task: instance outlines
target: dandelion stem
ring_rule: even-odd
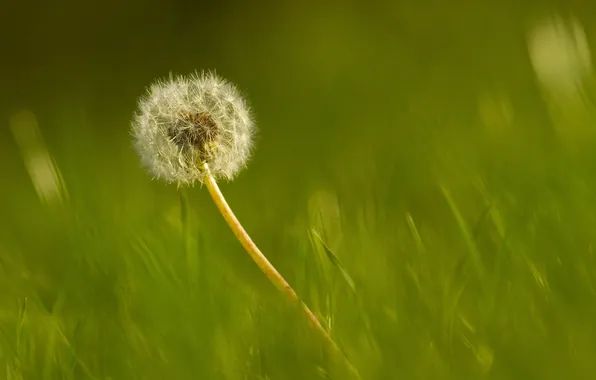
[[[267,278],[293,303],[299,305],[309,320],[312,327],[319,333],[320,333],[333,353],[340,356],[350,371],[358,378],[360,378],[356,369],[343,353],[328,332],[322,325],[314,314],[304,302],[299,297],[293,289],[283,277],[268,260],[256,245],[242,226],[225,199],[212,175],[210,173],[208,165],[204,163],[205,175],[204,182],[216,205],[222,215],[242,245]]]

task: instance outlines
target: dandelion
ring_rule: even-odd
[[[235,86],[213,73],[193,73],[189,77],[180,76],[154,82],[139,102],[139,108],[132,121],[132,131],[135,147],[143,165],[153,177],[172,183],[177,183],[179,187],[196,183],[205,184],[220,212],[241,244],[268,279],[292,302],[299,305],[316,331],[320,333],[332,351],[340,356],[350,371],[358,377],[357,372],[313,313],[259,249],[242,226],[227,203],[217,184],[218,179],[231,180],[246,165],[251,153],[255,126],[246,102]]]
[[[248,106],[236,87],[213,73],[195,73],[187,77],[179,76],[157,81],[150,86],[145,96],[140,99],[139,108],[132,122],[135,146],[143,165],[154,177],[170,183],[175,182],[181,185],[204,181],[206,172],[204,163],[208,166],[211,175],[216,179],[225,179],[230,180],[245,166],[250,154],[255,127]]]

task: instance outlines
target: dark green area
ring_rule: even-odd
[[[365,379],[593,379],[596,375],[596,152],[595,80],[590,73],[582,75],[580,87],[569,91],[541,78],[528,49],[536,23],[554,16],[582,25],[589,47],[578,43],[562,54],[558,43],[546,44],[555,63],[559,57],[596,57],[596,8],[587,1],[555,2],[392,1],[385,4],[357,2],[231,3],[176,1],[120,2],[112,1],[2,5],[2,35],[10,37],[3,46],[0,79],[0,216],[0,379],[343,379],[339,369],[329,365],[320,340],[266,279],[238,244],[204,188],[189,188],[183,216],[178,189],[150,179],[140,167],[131,142],[129,124],[138,98],[155,78],[210,68],[237,84],[250,100],[259,129],[254,158],[237,180],[220,186],[232,208],[261,249],[330,330]]]

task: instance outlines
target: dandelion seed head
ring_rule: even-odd
[[[211,175],[216,179],[232,180],[237,173],[245,167],[251,154],[255,126],[247,103],[235,86],[212,72],[196,72],[188,76],[173,76],[155,81],[140,100],[132,122],[132,132],[135,148],[141,159],[142,164],[153,177],[172,183],[187,185],[202,182],[206,173],[203,164],[207,164]]]

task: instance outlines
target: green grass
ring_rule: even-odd
[[[223,186],[230,194],[229,200],[270,259],[315,312],[366,378],[463,378],[526,379],[587,378],[594,372],[596,297],[593,244],[594,203],[588,178],[579,175],[581,168],[562,152],[546,158],[553,169],[536,175],[536,168],[502,161],[500,171],[491,171],[492,181],[483,175],[462,179],[443,167],[440,182],[370,176],[370,186],[357,192],[358,176],[350,186],[321,185],[300,201],[292,218],[250,204],[252,195],[267,205],[267,199],[256,190],[245,193],[232,191],[235,183]],[[152,182],[134,165],[134,153],[126,151],[109,166],[91,167],[89,162],[60,166],[61,160],[55,161],[64,186],[45,202],[40,202],[26,177],[21,178],[19,203],[5,205],[13,223],[5,226],[0,259],[2,290],[0,322],[2,379],[161,379],[165,378],[262,379],[342,378],[341,369],[330,365],[319,339],[307,326],[302,314],[288,305],[245,255],[202,188],[186,189],[181,197],[175,187]],[[574,170],[557,170],[555,164],[565,161]],[[535,172],[531,181],[514,172]],[[103,181],[105,171],[114,170],[110,181]],[[38,149],[47,149],[40,137]]]
[[[592,379],[596,373],[596,181],[593,84],[587,80],[584,97],[565,97],[538,87],[524,48],[523,17],[503,5],[471,18],[453,8],[447,26],[421,6],[403,14],[396,9],[321,13],[280,9],[260,30],[234,12],[214,47],[189,51],[191,39],[205,32],[203,24],[185,29],[185,39],[165,43],[167,63],[131,57],[148,47],[146,41],[129,55],[79,67],[80,73],[39,63],[42,82],[28,85],[10,82],[16,91],[37,91],[20,104],[2,101],[2,116],[10,128],[0,128],[0,303],[0,379],[148,380],[223,379],[230,380],[345,379],[341,365],[333,365],[320,340],[297,310],[269,283],[236,240],[203,187],[179,190],[148,178],[132,148],[128,129],[135,99],[156,75],[194,70],[207,62],[243,89],[251,101],[260,130],[253,161],[233,183],[221,183],[222,192],[251,237],[322,322],[365,379],[554,379]],[[25,67],[21,75],[33,75],[34,69]]]

